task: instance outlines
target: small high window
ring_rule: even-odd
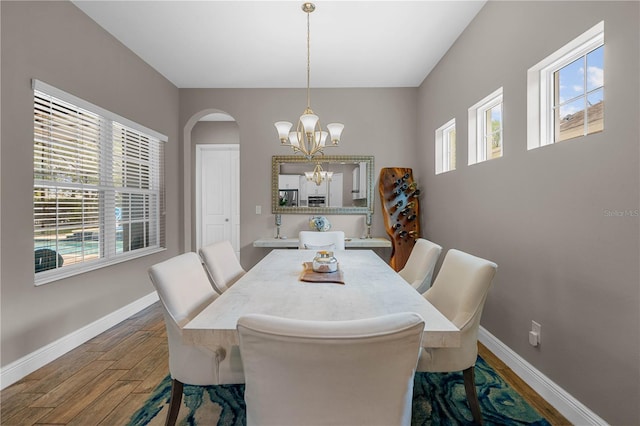
[[[503,153],[503,89],[501,87],[468,109],[469,125],[469,165],[497,158],[502,157]]]
[[[603,79],[603,58],[604,46],[601,46],[563,67],[553,73],[554,89],[553,105],[554,141],[556,142],[597,132],[603,129],[604,86]]]
[[[602,131],[604,127],[604,21],[595,26],[528,70],[528,118],[527,129],[528,135],[527,144],[530,149]]]
[[[435,156],[436,160],[435,169],[435,173],[438,174],[454,170],[456,169],[456,128],[455,119],[454,118],[436,130],[435,135],[435,150],[436,148]]]

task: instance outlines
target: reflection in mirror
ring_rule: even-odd
[[[284,207],[298,207],[298,189],[279,189],[279,206]]]
[[[303,157],[297,156],[274,156],[272,160],[272,213],[350,214],[373,214],[373,156],[323,156],[310,161]]]
[[[353,177],[358,173],[361,166],[357,163],[343,164],[332,164],[325,162],[316,163],[322,167],[322,171],[312,168],[313,164],[282,164],[278,180],[281,199],[280,206],[297,206],[288,202],[288,201],[299,197],[299,206],[304,207],[361,207],[366,204],[366,191],[359,191],[360,184],[357,178],[354,185]],[[362,164],[363,170],[366,170],[366,164]],[[287,202],[283,203],[283,199]]]
[[[300,156],[273,156],[272,161],[271,187],[272,193],[272,213],[347,214],[373,214],[373,156],[322,156],[310,161]]]

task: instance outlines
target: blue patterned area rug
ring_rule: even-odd
[[[462,374],[463,373],[415,373],[412,419],[412,425],[473,425],[472,416],[467,404]],[[200,425],[241,426],[246,425],[244,397],[244,385],[196,386],[185,385],[181,409],[178,418],[178,425]],[[551,425],[498,375],[482,358],[478,357],[475,372],[476,385],[483,418],[486,425]],[[154,391],[143,407],[132,416],[129,422],[129,426],[164,425],[170,394],[171,381],[168,375]]]

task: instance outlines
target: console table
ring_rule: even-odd
[[[392,247],[390,240],[381,237],[367,238],[354,237],[352,238],[345,238],[345,248],[388,248]],[[253,241],[253,247],[276,248],[298,248],[299,241],[298,238],[274,239],[276,238],[264,238]]]

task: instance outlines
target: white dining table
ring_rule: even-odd
[[[312,261],[316,253],[312,250],[297,250],[277,249],[272,251],[220,296],[183,327],[183,339],[185,343],[213,347],[238,345],[236,327],[238,319],[245,314],[258,313],[296,319],[313,320],[349,320],[366,318],[401,312],[416,312],[424,318],[425,324],[422,347],[460,347],[460,330],[443,315],[372,250],[347,250],[334,252],[344,277],[344,284],[303,282],[299,279],[303,270],[303,263]]]

